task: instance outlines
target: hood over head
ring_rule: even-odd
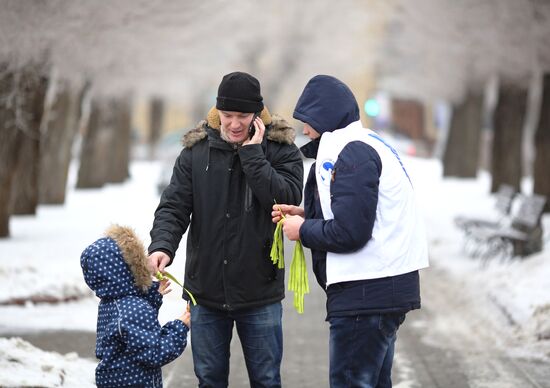
[[[142,242],[131,228],[115,225],[106,230],[105,237],[96,241],[85,249],[81,256],[81,265],[86,283],[96,294],[100,298],[117,298],[128,295],[147,292],[152,284],[152,279],[147,266],[147,258],[145,248]]]
[[[320,134],[328,131],[331,132],[337,129],[343,128],[360,119],[358,104],[354,96],[349,87],[335,77],[324,75],[317,75],[308,82],[297,102],[293,115],[294,118],[308,124]]]

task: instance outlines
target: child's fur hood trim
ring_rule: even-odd
[[[280,116],[276,114],[271,115],[266,106],[259,116],[267,127],[267,139],[276,142],[284,144],[293,144],[295,139],[295,130]],[[182,141],[183,147],[190,148],[198,142],[207,137],[206,126],[218,131],[219,131],[221,126],[218,111],[214,106],[207,114],[207,119],[199,122],[195,128],[189,131],[183,136]]]
[[[147,266],[147,257],[145,248],[143,243],[131,228],[118,225],[112,225],[105,231],[105,236],[113,239],[117,244],[122,254],[124,260],[128,265],[134,277],[135,285],[143,291],[147,291],[152,286],[152,278]]]

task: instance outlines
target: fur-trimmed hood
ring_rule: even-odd
[[[81,265],[86,283],[96,294],[100,298],[110,298],[114,299],[140,292],[145,293],[151,288],[152,278],[147,267],[147,258],[145,248],[142,242],[131,228],[115,225],[107,229],[105,237],[96,241],[85,249],[81,257]]]
[[[295,131],[281,116],[274,114],[272,115],[265,106],[260,115],[260,116],[266,127],[267,139],[276,142],[286,144],[292,144],[295,139]],[[211,128],[219,133],[221,124],[220,122],[218,110],[214,107],[208,112],[206,119],[199,122],[195,128],[189,131],[183,136],[182,141],[183,146],[190,149],[195,144],[206,137],[207,137],[207,127]]]

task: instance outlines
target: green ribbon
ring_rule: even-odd
[[[304,295],[309,293],[309,286],[305,258],[302,245],[300,240],[297,240],[294,249],[292,261],[290,268],[288,289],[294,292],[294,298],[293,303],[296,310],[299,314],[302,314],[304,310]],[[270,254],[272,262],[280,269],[284,268],[284,251],[282,231],[282,227],[285,217],[281,209],[279,208],[282,218],[277,224],[273,238],[273,242]]]
[[[282,228],[283,218],[277,224],[274,234],[272,248],[271,246],[270,256],[273,264],[276,265],[278,269],[284,269],[284,250],[282,234]]]
[[[297,240],[294,248],[293,257],[290,269],[288,289],[294,292],[294,307],[298,313],[302,314],[304,310],[304,295],[309,293],[309,288],[307,272],[305,258],[303,248],[300,240]]]
[[[162,280],[165,278],[167,278],[173,281],[181,287],[189,296],[194,306],[198,305],[194,297],[191,292],[184,287],[173,275],[166,271],[162,272],[158,271],[157,270],[156,277],[158,280]]]

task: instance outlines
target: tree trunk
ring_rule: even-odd
[[[101,188],[107,181],[112,142],[112,128],[105,124],[106,118],[108,122],[108,114],[105,113],[106,108],[103,100],[99,101],[95,98],[91,100],[90,109],[90,114],[87,129],[83,139],[77,183],[76,188]]]
[[[14,73],[8,69],[6,64],[0,64],[0,237],[5,237],[9,236],[9,224],[12,184],[15,173],[15,167],[17,163],[18,152],[24,135],[22,131],[15,126],[15,110],[12,109],[15,98],[14,89]]]
[[[64,204],[73,142],[78,129],[79,93],[73,90],[66,81],[60,81],[58,85],[55,99],[47,115],[48,119],[43,130],[40,153],[41,157],[40,172],[40,183],[39,202],[45,204]]]
[[[120,183],[125,181],[129,176],[130,149],[131,143],[131,106],[129,98],[117,98],[112,102],[113,111],[111,112],[113,125],[111,129],[113,136],[112,150],[111,154],[108,182],[115,183]]]
[[[156,156],[156,147],[162,133],[163,124],[164,116],[164,102],[160,97],[156,97],[151,100],[150,120],[149,147],[149,155],[150,159],[154,159]]]
[[[38,197],[40,158],[40,126],[44,111],[45,100],[48,83],[48,79],[42,75],[40,65],[30,64],[19,71],[18,81],[20,85],[16,85],[16,90],[20,94],[21,102],[16,109],[20,110],[20,119],[17,125],[22,127],[25,134],[18,152],[18,160],[15,171],[16,179],[12,187],[11,210],[12,214],[26,215],[35,214],[38,203]]]
[[[11,198],[11,214],[16,215],[32,215],[36,214],[36,210],[38,203],[38,184],[40,141],[38,136],[32,137],[26,133],[22,140],[18,153],[18,160],[15,169],[16,180],[13,182]]]
[[[479,165],[479,149],[482,119],[482,110],[483,98],[481,94],[477,94],[469,93],[463,102],[454,106],[453,109],[445,153],[443,159],[443,175],[469,178],[477,176],[477,172]]]
[[[543,78],[543,89],[539,121],[535,138],[536,154],[534,164],[534,192],[546,196],[547,200],[545,210],[545,212],[550,212],[550,181],[549,177],[550,159],[550,73],[546,73]]]
[[[15,175],[15,167],[17,163],[18,154],[24,135],[22,131],[12,126],[5,126],[0,132],[0,223],[0,237],[7,237],[10,235],[9,224],[9,220],[11,212],[11,201],[12,187]],[[0,123],[5,123],[6,118],[11,114],[6,109],[0,108]],[[1,91],[2,86],[0,86],[0,98],[5,94]]]
[[[501,184],[508,184],[520,191],[520,185],[522,174],[522,161],[521,157],[523,125],[526,114],[528,91],[524,88],[512,85],[502,84],[499,88],[499,93],[497,105],[494,114],[494,129],[491,172],[492,172],[492,179],[491,192],[496,192]]]

